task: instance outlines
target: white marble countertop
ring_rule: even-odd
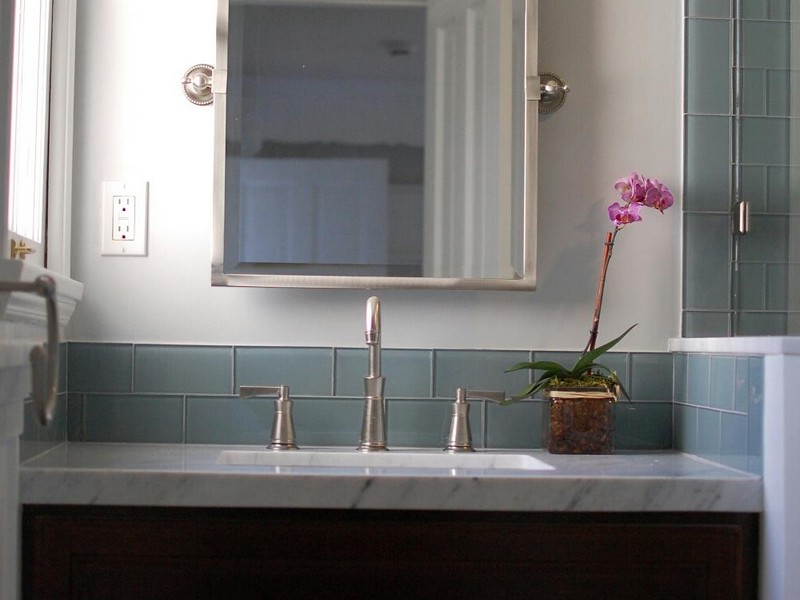
[[[259,450],[255,447],[128,444],[66,443],[23,463],[20,469],[20,496],[23,504],[76,504],[162,506],[393,509],[445,510],[568,511],[610,512],[651,511],[760,512],[763,507],[761,478],[680,453],[620,453],[602,456],[553,455],[543,451],[525,452],[554,467],[550,470],[430,469],[426,468],[404,469],[288,467],[219,464],[217,459],[223,450]]]

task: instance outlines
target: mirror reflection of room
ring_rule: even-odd
[[[240,260],[247,263],[284,263],[296,265],[301,273],[308,264],[351,266],[355,274],[417,276],[422,274],[422,221],[424,182],[425,88],[425,6],[247,5],[232,12],[231,21],[240,19],[242,29],[241,82],[241,115],[229,104],[227,155],[240,155]],[[229,79],[229,100],[236,84]],[[240,124],[236,135],[230,129]]]
[[[224,183],[224,270],[225,274],[318,275],[382,277],[519,279],[524,276],[525,198],[524,180],[525,102],[523,93],[525,41],[525,4],[520,0],[496,0],[476,9],[454,0],[412,0],[393,3],[343,2],[245,2],[230,0],[229,14]]]

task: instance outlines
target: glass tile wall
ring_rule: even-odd
[[[683,335],[689,337],[741,335],[787,335],[800,332],[800,260],[797,237],[800,224],[800,204],[795,193],[800,182],[800,171],[794,149],[798,135],[792,92],[800,82],[792,40],[797,26],[792,20],[791,0],[686,0],[686,92],[685,96],[684,263]],[[745,235],[734,234],[738,201],[748,201],[750,208],[750,231]]]
[[[674,448],[734,468],[761,475],[763,463],[764,357],[697,353],[687,354],[677,352],[675,356],[674,376]]]
[[[294,402],[294,415],[298,444],[309,446],[354,446],[358,443],[363,407],[363,380],[369,358],[364,348],[210,346],[100,343],[66,343],[56,425],[46,430],[36,425],[31,402],[26,402],[26,423],[22,446],[25,457],[66,439],[71,441],[104,442],[219,444],[267,444],[273,416],[273,402],[268,398],[241,399],[236,395],[240,385],[288,385]],[[382,359],[388,402],[388,435],[390,447],[443,447],[456,388],[503,390],[511,396],[530,383],[529,371],[503,372],[514,363],[533,360],[573,360],[572,353],[514,350],[384,349]],[[620,449],[659,450],[672,448],[672,355],[668,353],[609,353],[603,362],[618,372],[633,400],[617,403],[616,445]],[[484,401],[471,402],[470,421],[476,448],[541,448],[546,404],[540,397],[503,407]]]

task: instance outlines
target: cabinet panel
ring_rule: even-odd
[[[131,598],[366,598],[441,598],[445,595],[469,598],[650,599],[709,599],[730,600],[755,598],[757,515],[679,514],[567,514],[463,513],[384,511],[237,510],[35,506],[24,509],[24,598],[126,599]]]

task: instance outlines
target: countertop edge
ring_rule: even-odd
[[[762,478],[720,469],[720,476],[676,476],[604,474],[593,475],[550,472],[529,477],[438,476],[297,473],[281,474],[241,471],[153,469],[76,468],[37,466],[35,462],[20,468],[20,501],[24,504],[202,507],[239,508],[317,508],[322,509],[571,512],[761,512],[763,508]]]

